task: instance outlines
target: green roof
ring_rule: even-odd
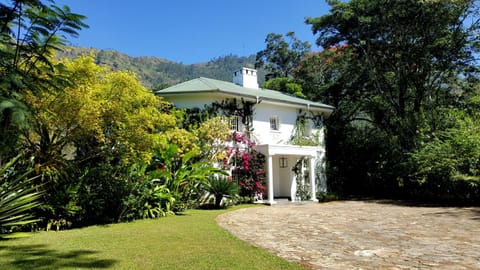
[[[243,97],[268,101],[275,102],[285,103],[313,108],[328,110],[333,111],[334,107],[324,104],[300,98],[273,90],[259,88],[259,89],[246,88],[233,83],[207,78],[202,77],[184,82],[162,90],[156,91],[156,94],[160,96],[171,96],[181,94],[220,93],[230,95],[233,97]]]

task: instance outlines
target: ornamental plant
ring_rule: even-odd
[[[33,169],[19,170],[15,166],[18,162],[19,159],[23,157],[23,153],[21,153],[0,167],[0,239],[7,238],[14,238],[28,235],[28,234],[17,232],[18,228],[23,230],[24,226],[33,224],[38,221],[33,214],[31,210],[40,206],[40,199],[43,194],[42,190],[38,192],[33,183],[34,178],[28,178]]]
[[[167,143],[163,149],[156,154],[150,165],[152,168],[149,169],[148,175],[153,179],[158,179],[158,183],[165,186],[173,196],[174,202],[171,208],[173,212],[181,212],[191,204],[198,196],[201,192],[202,185],[206,183],[208,178],[213,175],[222,175],[226,173],[221,170],[214,167],[199,158],[199,151],[191,151],[181,155],[176,145]]]
[[[231,157],[228,159],[224,159],[224,167],[227,169],[231,169],[233,179],[237,181],[239,188],[239,196],[256,197],[256,198],[265,195],[265,188],[266,190],[265,181],[266,175],[264,170],[265,156],[254,149],[255,144],[247,133],[243,133],[233,132],[231,136],[232,146],[227,149],[227,156]]]
[[[222,201],[224,197],[229,198],[227,197],[232,197],[238,194],[238,186],[232,178],[224,175],[211,175],[207,180],[204,187],[210,194],[214,196],[215,200],[215,209],[221,209]]]

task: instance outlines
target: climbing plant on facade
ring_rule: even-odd
[[[320,141],[321,132],[313,132],[312,128],[320,129],[323,125],[323,116],[320,114],[315,114],[311,112],[309,114],[300,110],[297,116],[294,129],[291,137],[289,142],[294,145],[307,146],[317,146],[320,144],[321,140]]]
[[[260,199],[265,195],[265,184],[266,176],[264,168],[265,168],[265,156],[254,149],[255,144],[246,132],[241,134],[233,131],[232,138],[233,146],[228,148],[227,155],[231,158],[223,163],[225,168],[231,168],[232,174],[232,178],[237,181],[240,189],[240,196],[242,196]]]
[[[187,113],[188,119],[193,120],[187,124],[189,127],[205,125],[203,123],[208,123],[209,119],[213,119],[218,116],[223,116],[233,121],[237,117],[241,123],[239,130],[231,130],[229,137],[224,140],[223,144],[226,151],[223,158],[222,170],[223,169],[231,172],[233,180],[238,183],[240,195],[246,197],[262,197],[265,192],[265,179],[266,177],[264,169],[265,161],[265,156],[254,149],[255,143],[251,137],[254,108],[255,103],[244,99],[238,100],[234,98],[212,103],[212,104],[203,108],[198,108],[190,109]],[[195,121],[204,121],[202,124],[195,123]]]

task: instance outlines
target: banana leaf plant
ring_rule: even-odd
[[[178,146],[171,144],[165,150],[159,153],[154,161],[157,168],[149,173],[149,175],[152,179],[156,179],[169,190],[175,198],[173,210],[176,211],[182,211],[188,204],[193,194],[199,194],[199,188],[207,183],[209,177],[215,174],[225,175],[225,172],[199,159],[199,151],[189,151],[180,158],[178,154]]]

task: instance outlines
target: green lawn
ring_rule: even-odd
[[[131,223],[116,224],[104,226],[98,226],[59,232],[41,232],[27,238],[0,242],[0,269],[4,270],[9,269],[304,269],[299,266],[288,262],[239,240],[223,230],[215,223],[215,216],[230,210],[190,210],[185,215],[163,218],[156,220],[144,220]]]

